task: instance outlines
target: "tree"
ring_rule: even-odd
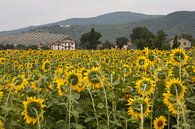
[[[119,49],[122,49],[124,45],[126,45],[128,43],[128,39],[125,37],[120,37],[116,39],[116,44]]]
[[[29,45],[28,44],[27,49],[37,50],[38,49],[37,45]]]
[[[160,50],[164,48],[165,48],[166,44],[166,40],[167,34],[163,32],[165,31],[161,30],[159,31],[158,32],[156,38],[156,40],[154,44],[154,48],[158,48]]]
[[[102,45],[102,48],[105,49],[111,49],[112,45],[107,39]]]
[[[45,45],[40,48],[43,50],[49,50],[50,48],[46,45]]]
[[[25,50],[27,49],[27,46],[20,44],[19,43],[16,47],[16,49],[20,49]]]
[[[155,47],[153,45],[155,41],[155,35],[149,30],[145,27],[137,27],[133,29],[131,35],[130,33],[130,37],[132,41],[132,42],[136,44],[138,49],[144,49],[144,47],[153,48]]]
[[[93,27],[91,30],[91,31],[82,35],[81,36],[80,41],[80,45],[82,48],[89,49],[96,49],[98,44],[100,43],[99,39],[103,36],[98,32],[97,33]]]
[[[180,45],[180,43],[178,41],[178,36],[175,36],[173,42],[172,49],[178,48]]]

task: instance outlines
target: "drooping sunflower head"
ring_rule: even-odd
[[[20,75],[18,76],[13,78],[13,82],[14,88],[17,92],[18,91],[25,88],[25,87],[28,83],[28,82],[24,75]]]
[[[93,89],[102,87],[101,82],[102,80],[103,82],[103,78],[104,79],[102,74],[99,69],[94,68],[87,70],[87,72],[85,78],[87,86],[88,86]]]
[[[154,128],[157,129],[164,129],[164,128],[166,125],[166,121],[167,121],[165,117],[163,116],[158,116],[160,117],[156,117],[153,123],[154,124]]]
[[[188,57],[185,52],[185,50],[181,49],[176,49],[172,50],[171,54],[170,57],[171,55],[171,60],[175,65],[184,64],[185,64],[188,58]]]
[[[148,59],[146,58],[147,57],[141,56],[137,58],[137,60],[136,64],[138,68],[146,68],[148,65]]]
[[[174,96],[169,93],[164,93],[163,96],[163,100],[164,104],[168,107],[169,113],[170,111],[173,115],[177,114],[179,108],[179,112],[180,111],[184,109],[185,111],[186,107],[185,102],[183,99],[179,100],[179,103],[185,108],[181,109],[181,107],[182,106],[178,105],[178,98],[177,100],[176,96]]]
[[[171,80],[167,82],[166,86],[166,90],[168,94],[169,92],[172,96],[176,96],[178,93],[178,99],[183,99],[184,97],[185,89],[186,89],[182,82],[178,79],[174,79],[176,78],[172,79]]]
[[[65,80],[61,78],[58,77],[54,79],[56,80],[53,82],[54,87],[57,87],[58,93],[59,96],[63,96],[68,90],[69,89],[65,86],[66,80]]]
[[[156,62],[157,64],[157,58],[155,57],[155,53],[151,51],[151,52],[148,53],[147,57],[149,61],[149,62],[151,65],[155,65]]]
[[[143,115],[146,117],[148,117],[151,111],[150,109],[151,105],[150,101],[149,103],[149,99],[148,97],[144,98],[142,98],[138,97],[140,98],[129,98],[128,101],[129,108],[128,109],[128,114],[135,118],[140,118],[141,116],[141,103],[143,107]]]
[[[71,87],[71,89],[75,91],[80,92],[85,89],[84,88],[84,87],[81,81],[82,75],[81,76],[80,72],[74,72],[76,71],[72,72],[74,71],[67,73],[66,78],[66,82],[69,87]]]
[[[152,79],[148,78],[144,78],[142,79],[137,81],[135,88],[136,88],[137,92],[141,95],[150,96],[154,91],[154,85],[155,87],[154,82]]]
[[[44,100],[44,99],[33,97],[28,97],[26,101],[23,102],[24,108],[24,112],[23,110],[22,115],[24,116],[24,120],[25,119],[27,124],[35,124],[37,121],[38,120],[37,117],[42,118],[43,118],[43,108],[47,106],[43,104]]]
[[[42,63],[42,67],[41,67],[43,72],[47,72],[50,71],[51,67],[51,62],[48,60],[47,60]]]

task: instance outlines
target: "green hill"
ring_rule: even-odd
[[[106,24],[106,23],[107,22],[100,22],[96,25],[89,22],[87,23],[79,23],[82,24],[89,24],[87,25],[67,25],[67,21],[65,22],[61,21],[61,22],[34,27],[27,31],[27,32],[36,33],[47,33],[60,34],[67,35],[72,38],[78,41],[83,33],[89,32],[92,27],[94,27],[96,31],[100,32],[103,36],[101,40],[106,40],[106,39],[114,42],[116,38],[123,36],[129,38],[129,36],[133,28],[139,26],[145,26],[155,33],[160,30],[162,29],[167,33],[169,37],[173,37],[174,35],[178,35],[184,33],[191,34],[194,38],[195,36],[195,11],[179,11],[181,12],[176,12],[169,14],[168,15],[150,19],[146,19],[144,20],[125,23],[121,24],[117,24],[112,22],[110,24]],[[105,17],[110,14],[105,14],[107,15],[99,16],[101,17]],[[104,23],[105,25],[100,24]],[[122,14],[125,15],[125,13]],[[64,23],[63,25],[61,24]]]

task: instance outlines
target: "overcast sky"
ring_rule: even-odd
[[[128,11],[149,14],[167,14],[176,11],[186,10],[193,11],[195,10],[195,0],[0,0],[0,31],[9,30],[28,26],[33,25],[38,25],[43,24],[50,23],[66,19],[76,17],[90,17],[100,15],[106,13],[118,11]]]

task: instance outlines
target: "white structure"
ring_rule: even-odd
[[[73,40],[69,38],[65,38],[65,39],[58,41],[52,44],[51,45],[51,49],[54,50],[75,50],[75,48],[76,42]]]
[[[178,41],[180,44],[180,46],[179,47],[184,49],[188,49],[191,48],[191,42],[189,40],[182,38],[181,39],[179,36]],[[172,39],[168,42],[170,43],[170,47],[172,48],[174,41],[174,39]]]

